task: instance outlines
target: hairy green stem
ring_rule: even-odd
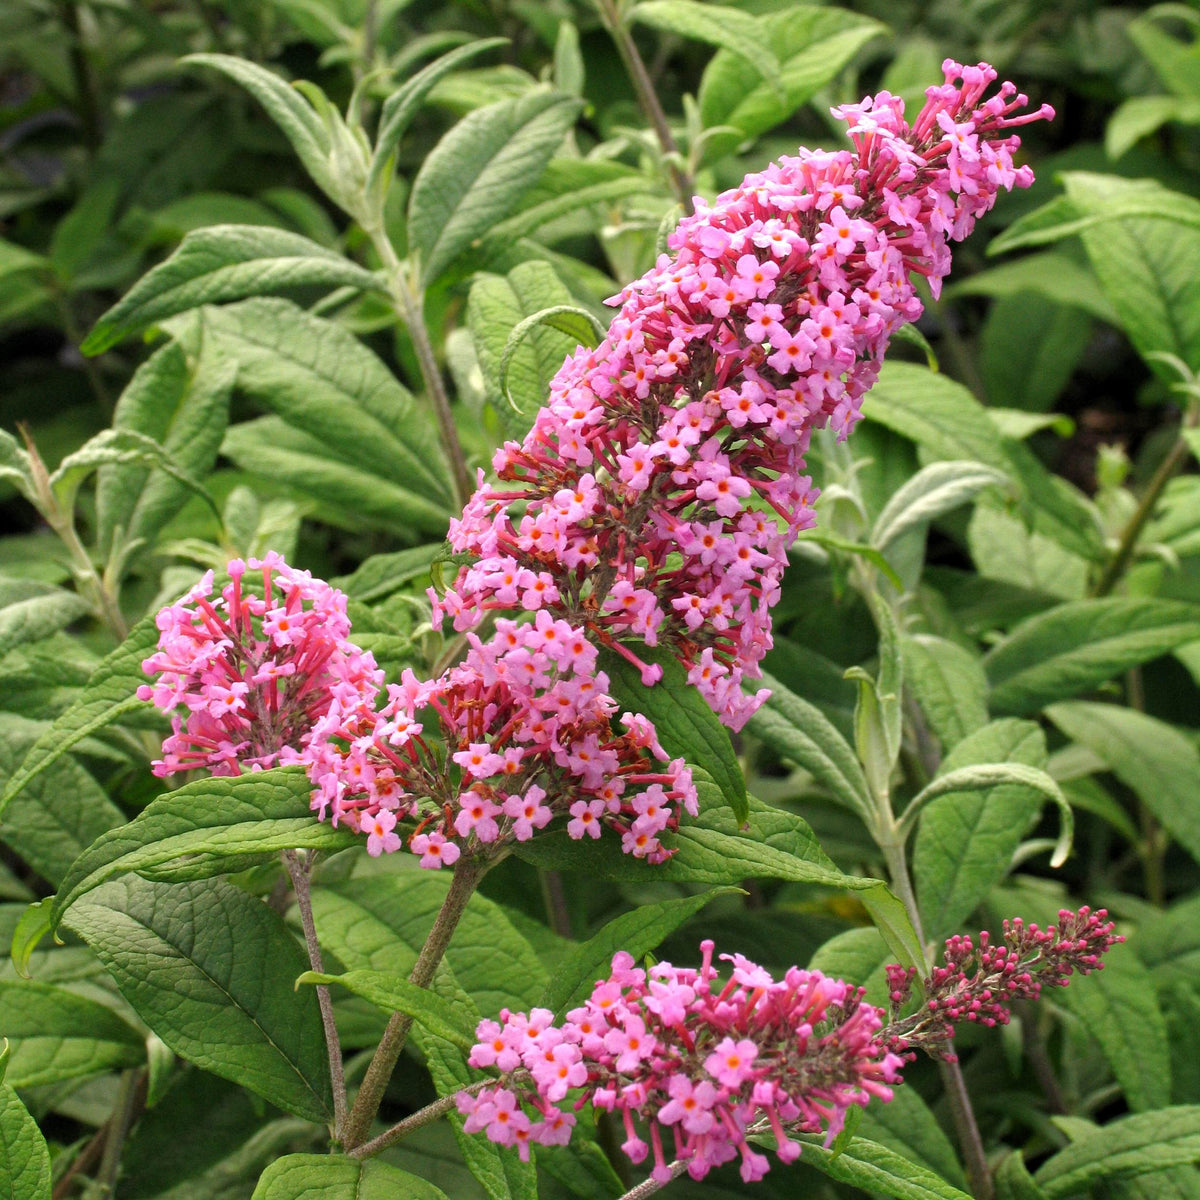
[[[324,974],[324,965],[312,913],[310,875],[313,863],[310,855],[302,861],[297,850],[284,850],[282,855],[291,883],[300,916],[310,967],[315,973]],[[329,1063],[334,1109],[334,1139],[341,1142],[347,1114],[347,1105],[342,1054],[328,986],[317,985],[316,990]]]
[[[490,1078],[472,1084],[451,1095],[442,1097],[399,1122],[378,1136],[349,1151],[349,1156],[358,1159],[365,1159],[373,1156],[427,1125],[454,1111],[458,1095],[463,1092],[473,1094],[496,1083]]]
[[[959,1063],[942,1060],[937,1064],[964,1159],[972,1194],[979,1200],[994,1200],[994,1186],[982,1139]],[[920,943],[924,947],[925,939],[921,918],[908,867],[904,843],[893,831],[884,831],[879,843],[885,857],[893,889],[904,905]],[[953,1042],[946,1042],[946,1053],[954,1054]],[[928,975],[928,962],[921,964],[923,974]]]
[[[694,213],[693,198],[695,184],[689,174],[679,166],[681,155],[650,77],[627,25],[614,0],[596,0],[602,21],[613,40],[637,96],[640,107],[653,128],[665,159],[672,186],[686,215]]]
[[[1116,551],[1105,567],[1091,592],[1092,597],[1099,598],[1109,595],[1125,573],[1135,551],[1141,534],[1169,481],[1186,461],[1190,451],[1187,442],[1178,436],[1152,477],[1134,512],[1121,532]],[[1200,405],[1192,409],[1185,423],[1189,426],[1195,426],[1200,415]]]
[[[345,1125],[343,1144],[350,1153],[362,1146],[376,1114],[396,1063],[402,1051],[412,1024],[412,1016],[394,1012],[369,1065]],[[428,988],[470,899],[487,868],[472,858],[462,857],[455,866],[451,886],[409,977],[409,982],[418,987]]]
[[[442,377],[424,319],[422,299],[406,278],[405,270],[381,224],[367,222],[364,227],[383,263],[389,294],[397,314],[405,324],[413,343],[425,388],[433,406],[442,442],[450,464],[457,500],[464,506],[474,490]]]

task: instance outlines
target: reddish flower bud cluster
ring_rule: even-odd
[[[893,964],[887,968],[892,1016],[887,1039],[888,1048],[911,1058],[918,1047],[937,1057],[953,1057],[940,1048],[953,1038],[956,1023],[965,1020],[988,1026],[1008,1023],[1013,1001],[1037,998],[1044,986],[1066,986],[1072,973],[1086,974],[1103,968],[1102,956],[1115,944],[1123,940],[1103,909],[1092,912],[1086,905],[1077,912],[1061,909],[1057,925],[1043,930],[1035,923],[1026,925],[1020,918],[1004,921],[1003,944],[993,945],[987,931],[980,933],[977,946],[970,936],[955,935],[945,942],[944,961],[923,984],[924,1001],[914,1014],[902,1018],[899,1013],[910,1001],[916,970]]]
[[[889,1100],[901,1060],[878,1042],[882,1011],[862,1002],[861,990],[813,971],[790,968],[781,981],[740,955],[721,957],[733,964],[731,979],[722,984],[712,963],[713,942],[704,941],[699,971],[661,963],[645,971],[624,951],[614,956],[610,978],[598,982],[588,1000],[556,1025],[550,1011],[536,1008],[529,1015],[502,1011],[500,1021],[482,1020],[469,1064],[504,1072],[501,1084],[477,1094],[459,1093],[458,1104],[469,1132],[483,1132],[495,1143],[517,1146],[526,1158],[530,1143],[567,1143],[576,1118],[560,1106],[574,1092],[573,1106],[620,1112],[627,1136],[622,1149],[637,1164],[653,1153],[653,1176],[664,1183],[671,1178],[663,1139],[671,1139],[671,1157],[686,1161],[694,1180],[740,1155],[743,1180],[761,1179],[770,1163],[747,1142],[748,1133],[774,1133],[781,1161],[793,1162],[801,1151],[786,1131],[825,1132],[830,1141],[842,1127],[847,1110],[874,1097]]]

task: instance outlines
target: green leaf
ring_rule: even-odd
[[[1114,325],[1118,323],[1116,312],[1105,296],[1094,273],[1088,265],[1061,251],[1045,251],[1026,255],[1014,261],[1003,263],[972,275],[945,288],[944,295],[949,298],[964,295],[984,295],[999,299],[1018,298],[1023,294],[1032,293],[1064,306],[1074,306],[1096,318]]]
[[[1150,63],[1166,88],[1180,97],[1200,99],[1200,83],[1197,79],[1196,70],[1200,57],[1196,40],[1186,43],[1159,27],[1155,18],[1172,14],[1165,4],[1128,23],[1126,33]],[[1194,23],[1194,13],[1186,10],[1188,19]]]
[[[252,61],[227,55],[205,53],[188,55],[182,59],[183,63],[215,68],[234,80],[254,96],[285,135],[313,180],[329,195],[336,190],[331,153],[332,145],[329,129],[318,114],[294,88],[278,76]]]
[[[928,464],[895,492],[876,521],[871,536],[871,544],[882,551],[910,530],[922,526],[968,502],[987,486],[1005,484],[1008,476],[996,469],[975,461],[949,461]]]
[[[498,380],[501,393],[515,410],[520,411],[520,407],[513,398],[508,388],[508,375],[511,362],[523,341],[531,332],[540,326],[548,326],[559,331],[575,341],[577,345],[596,346],[606,333],[605,327],[588,311],[576,305],[562,304],[545,308],[520,321],[512,330],[508,336],[499,366]]]
[[[262,1174],[250,1200],[447,1200],[444,1192],[416,1176],[377,1159],[362,1162],[348,1157],[311,1154],[290,1154],[273,1162]]]
[[[367,194],[374,194],[391,169],[397,147],[413,118],[424,103],[429,93],[442,78],[472,58],[488,50],[508,44],[508,39],[496,37],[474,40],[456,48],[443,55],[403,82],[385,101],[380,116],[376,142],[366,184]]]
[[[859,1110],[863,1114],[858,1131],[861,1137],[882,1145],[941,1177],[954,1186],[965,1189],[967,1183],[952,1144],[929,1108],[914,1088],[901,1086],[894,1089],[891,1099],[885,1103],[873,1103]]]
[[[1045,1200],[1045,1195],[1037,1185],[1025,1165],[1022,1152],[1018,1150],[1012,1150],[1004,1157],[995,1173],[997,1200]]]
[[[1034,1179],[1049,1200],[1054,1200],[1088,1191],[1098,1181],[1128,1178],[1200,1160],[1200,1106],[1175,1106],[1116,1120],[1074,1142],[1044,1163],[1034,1174]]]
[[[698,95],[700,117],[705,130],[721,126],[733,126],[739,133],[713,136],[705,145],[704,161],[711,162],[732,150],[740,141],[755,138],[788,118],[841,71],[862,45],[885,30],[879,23],[847,11],[800,5],[761,18],[762,44],[770,46],[780,62],[784,96],[782,100],[767,82],[747,72],[742,57],[729,49],[718,50],[704,71]]]
[[[308,971],[298,977],[296,984],[338,984],[387,1012],[400,1012],[410,1016],[432,1034],[449,1041],[468,1053],[475,1043],[474,1028],[461,1022],[457,1011],[449,1006],[434,992],[414,985],[401,975],[365,970],[354,970],[341,975],[332,975]]]
[[[51,1200],[51,1167],[48,1149],[36,1122],[22,1103],[14,1089],[9,1084],[0,1084],[0,1195],[12,1200]]]
[[[133,629],[127,639],[100,663],[78,699],[41,734],[29,749],[19,767],[10,777],[0,800],[0,814],[4,813],[13,799],[73,746],[96,731],[130,713],[148,709],[145,703],[135,696],[136,688],[147,681],[140,664],[153,650],[159,640],[153,612],[143,618]]]
[[[124,815],[90,774],[73,758],[57,758],[45,773],[30,782],[5,809],[0,839],[46,880],[56,885],[87,845],[124,820]],[[10,714],[0,714],[0,779],[10,779],[45,736],[45,726]]]
[[[610,921],[587,941],[575,947],[559,965],[539,1001],[539,1006],[551,1009],[557,1018],[589,995],[596,980],[608,977],[614,953],[622,949],[638,960],[657,948],[663,940],[719,895],[740,894],[737,888],[717,888],[701,894],[643,905]]]
[[[799,536],[798,541],[818,545],[826,549],[854,555],[870,563],[882,573],[897,591],[905,591],[903,582],[891,564],[881,552],[873,546],[819,531],[809,530]]]
[[[1094,507],[1076,490],[1047,472],[1025,445],[1003,438],[985,409],[961,384],[911,363],[885,362],[878,384],[864,400],[863,415],[917,443],[934,458],[954,461],[971,460],[987,465],[1008,476],[1023,507],[1027,508],[1035,527],[1082,557],[1098,560],[1104,555],[1104,542]]]
[[[220,350],[238,363],[238,387],[324,447],[327,458],[360,471],[365,478],[409,497],[410,519],[422,529],[442,535],[452,497],[443,457],[432,429],[412,397],[385,365],[344,327],[308,313],[288,301],[273,299],[252,299],[222,308],[206,310],[203,335],[216,341]]]
[[[1196,819],[1196,796],[1200,794],[1200,752],[1187,736],[1167,723],[1137,711],[1115,705],[1071,700],[1046,709],[1046,715],[1069,737],[1091,749],[1127,787],[1132,789],[1173,837],[1196,861],[1200,862],[1200,823]]]
[[[0,980],[0,1026],[11,1041],[11,1053],[5,1077],[6,1085],[21,1088],[63,1081],[139,1064],[146,1058],[142,1034],[100,1002],[51,985],[32,981],[11,982]]]
[[[19,976],[26,979],[30,977],[28,969],[31,956],[44,936],[51,930],[51,912],[53,897],[47,897],[39,901],[30,904],[20,918],[13,933],[10,954],[10,960],[13,968]]]
[[[0,607],[0,658],[19,646],[45,638],[70,624],[89,611],[89,604],[76,594],[55,588],[46,588],[39,594]]]
[[[992,688],[988,703],[998,712],[1015,715],[1031,715],[1050,702],[1075,697],[1135,666],[1162,656],[1187,643],[1200,640],[1200,608],[1194,605],[1151,598],[1119,597],[1069,602],[1026,620],[988,653],[983,662]]]
[[[865,778],[854,751],[837,730],[814,705],[791,691],[774,678],[764,675],[763,684],[771,690],[771,697],[751,718],[747,728],[781,755],[793,761],[807,771],[839,802],[858,814],[868,824],[872,817],[872,808]]]
[[[101,317],[80,348],[87,354],[98,354],[167,317],[208,304],[216,304],[300,286],[347,287],[362,291],[379,290],[377,277],[337,252],[297,233],[261,226],[215,225],[187,233],[176,252],[145,275]]]
[[[191,361],[178,343],[172,340],[159,349],[138,369],[118,401],[113,418],[113,429],[134,431],[160,444],[167,459],[192,479],[203,479],[214,465],[227,420],[235,367],[203,351]],[[185,484],[147,463],[134,461],[100,467],[97,483],[97,545],[106,560],[117,545],[117,529],[125,546],[139,539],[149,542],[180,508],[186,494]]]
[[[1114,946],[1104,959],[1104,969],[1091,975],[1085,982],[1055,992],[1054,1001],[1076,1015],[1098,1043],[1131,1108],[1140,1112],[1167,1106],[1171,1098],[1171,1055],[1166,1024],[1158,1003],[1153,978],[1128,944]]]
[[[489,397],[506,434],[523,438],[547,398],[550,381],[559,370],[565,357],[573,352],[579,339],[555,327],[533,327],[527,323],[539,312],[550,307],[564,306],[571,300],[571,294],[548,263],[533,261],[520,264],[505,277],[481,273],[472,285],[467,308],[467,320]],[[516,330],[525,327],[531,336],[513,341]]]
[[[134,820],[101,836],[75,861],[60,888],[53,910],[53,927],[79,898],[111,879],[134,872],[157,879],[203,879],[273,859],[282,849],[337,850],[361,844],[361,839],[351,831],[319,820],[310,807],[312,786],[302,767],[292,766],[234,777],[200,778],[152,801]]]
[[[508,215],[523,194],[533,185],[561,143],[581,108],[581,102],[550,91],[536,91],[471,112],[449,131],[425,159],[414,182],[409,205],[409,243],[420,262],[421,281],[427,285],[494,223]]]
[[[1109,118],[1105,133],[1105,150],[1111,160],[1117,160],[1143,138],[1153,133],[1166,123],[1177,121],[1188,124],[1200,124],[1200,99],[1163,95],[1132,96],[1118,106]]]
[[[0,429],[0,481],[14,485],[29,503],[36,503],[36,491],[31,472],[31,462],[28,452],[20,446],[10,433]]]
[[[104,885],[72,908],[67,924],[92,947],[138,1015],[177,1054],[198,1066],[235,1081],[294,1115],[318,1122],[328,1121],[332,1106],[328,1066],[315,990],[296,994],[292,982],[308,967],[302,950],[273,909],[221,879],[172,884],[128,877]]]
[[[586,871],[593,879],[736,884],[748,878],[774,878],[862,891],[881,886],[878,880],[843,875],[821,849],[809,826],[800,817],[749,798],[749,830],[745,832],[719,795],[719,789],[696,772],[702,807],[700,817],[686,821],[675,834],[663,834],[662,842],[677,851],[666,863],[651,865],[623,853],[617,838],[603,836],[587,845],[569,838],[565,831],[545,834],[513,848],[519,858],[545,868]]]
[[[763,22],[742,10],[723,5],[700,3],[696,0],[642,0],[629,13],[631,20],[669,33],[704,42],[737,57],[743,66],[759,77],[770,89],[778,103],[787,104],[789,94],[784,87],[778,59],[774,53]]]
[[[635,651],[644,662],[661,667],[663,672],[659,683],[649,688],[642,683],[640,669],[613,651],[602,650],[598,662],[610,679],[610,692],[624,711],[644,714],[654,725],[661,745],[671,757],[681,757],[688,763],[699,767],[716,783],[739,825],[748,819],[748,804],[745,780],[728,732],[697,690],[688,683],[686,670],[666,648],[638,644]]]
[[[988,721],[987,681],[979,660],[959,644],[931,635],[902,636],[901,642],[907,682],[932,730],[939,740],[944,751],[949,751],[967,736],[984,726]]]
[[[898,1200],[962,1200],[966,1194],[945,1181],[941,1176],[884,1146],[861,1137],[855,1137],[841,1154],[836,1155],[814,1138],[806,1136],[798,1139],[805,1144],[801,1160],[837,1181],[868,1192],[894,1197]]]
[[[985,789],[946,794],[932,802],[921,815],[913,852],[913,871],[927,936],[936,941],[952,933],[1008,872],[1013,855],[1043,802],[1039,792],[1021,783],[1000,781]],[[1045,738],[1038,726],[1027,721],[1003,720],[988,725],[962,739],[942,763],[939,779],[980,762],[1005,762],[1033,768],[1046,764]]]
[[[105,429],[94,436],[79,449],[63,458],[49,480],[61,509],[68,513],[74,509],[78,489],[89,475],[106,465],[131,465],[158,469],[166,474],[183,491],[190,491],[199,496],[219,519],[220,511],[207,489],[178,465],[155,440],[131,428]],[[223,387],[227,390],[232,383],[232,371],[223,370]]]

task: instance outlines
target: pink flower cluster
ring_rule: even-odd
[[[550,399],[522,444],[508,442],[493,460],[501,484],[482,483],[449,535],[454,550],[474,557],[434,608],[460,631],[474,629],[495,610],[549,613],[640,666],[645,684],[657,683],[663,669],[638,657],[636,642],[667,647],[688,671],[688,679],[728,725],[738,730],[766,696],[741,691],[771,645],[769,609],[777,599],[788,546],[813,520],[814,491],[803,460],[812,430],[829,423],[844,435],[857,419],[861,398],[874,382],[891,333],[923,311],[909,273],[927,275],[935,291],[951,263],[947,241],[964,238],[1001,189],[1030,185],[1032,171],[1013,167],[1014,125],[1052,115],[1051,109],[1020,115],[1026,100],[1008,82],[986,99],[995,70],[945,62],[946,83],[928,90],[928,102],[909,128],[901,100],[886,93],[834,111],[848,122],[855,151],[804,151],[754,175],[680,223],[656,267],[620,294],[620,312],[596,350],[577,349],[552,381]]]
[[[230,581],[215,598],[211,570],[178,602],[158,612],[159,650],[143,662],[143,670],[159,679],[138,689],[138,696],[169,712],[185,707],[187,716],[174,715],[172,735],[163,744],[163,758],[153,764],[154,774],[161,776],[200,767],[216,775],[232,775],[300,761],[318,723],[333,703],[371,702],[384,679],[371,656],[349,642],[345,595],[304,571],[294,569],[273,551],[263,559],[233,560],[226,566]],[[244,585],[246,569],[262,573],[262,596]]]
[[[914,1049],[921,1048],[937,1057],[953,1058],[940,1048],[953,1037],[955,1024],[963,1019],[987,1026],[1009,1023],[1012,1001],[1037,998],[1044,986],[1067,986],[1072,973],[1086,974],[1103,968],[1102,956],[1115,944],[1123,941],[1104,909],[1094,911],[1085,905],[1077,912],[1060,910],[1058,924],[1043,930],[1036,923],[1026,924],[1019,918],[1004,921],[1003,944],[993,945],[987,931],[979,933],[978,947],[970,936],[953,935],[945,944],[944,961],[923,984],[924,1001],[915,1013],[901,1019],[900,1012],[909,1003],[916,972],[894,964],[888,967],[892,1019],[887,1031],[889,1048],[912,1059]]]
[[[526,1158],[530,1143],[565,1144],[576,1120],[563,1101],[621,1114],[627,1138],[621,1149],[637,1164],[653,1154],[653,1176],[663,1183],[671,1178],[663,1138],[672,1142],[670,1157],[685,1161],[694,1180],[741,1155],[741,1177],[751,1182],[768,1171],[768,1159],[750,1147],[748,1134],[774,1133],[781,1162],[795,1161],[801,1146],[787,1138],[787,1130],[838,1134],[850,1105],[865,1105],[872,1096],[888,1100],[902,1060],[878,1043],[882,1011],[862,1002],[860,990],[816,972],[791,968],[780,981],[741,955],[721,956],[733,964],[730,979],[722,984],[712,963],[713,942],[704,941],[699,971],[660,963],[646,972],[624,951],[613,956],[610,978],[598,982],[588,1000],[555,1025],[551,1011],[535,1008],[530,1014],[502,1012],[500,1021],[482,1020],[469,1062],[476,1068],[497,1068],[505,1076],[498,1085],[477,1093],[459,1092],[457,1102],[468,1132],[481,1132],[498,1145],[516,1145]]]
[[[617,830],[625,852],[657,863],[668,855],[658,835],[677,826],[680,806],[693,815],[699,810],[691,773],[682,759],[669,760],[649,720],[626,712],[614,729],[615,703],[607,696],[608,677],[595,669],[597,650],[579,631],[542,610],[531,623],[498,619],[494,638],[485,644],[473,635],[466,660],[435,681],[422,682],[407,670],[400,685],[388,686],[388,702],[380,711],[363,698],[336,699],[318,722],[307,752],[316,808],[367,833],[370,854],[397,849],[396,819],[406,816],[420,821],[410,846],[426,868],[453,864],[463,852],[484,853],[512,840],[526,841],[558,815],[570,817],[565,829],[573,839],[598,838],[604,825]],[[423,737],[422,709],[434,715],[444,747]]]

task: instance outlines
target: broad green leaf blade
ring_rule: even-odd
[[[891,1099],[886,1103],[870,1103],[864,1111],[857,1131],[860,1137],[882,1145],[941,1177],[957,1188],[966,1189],[967,1182],[953,1146],[932,1112],[914,1088],[902,1086],[894,1089]]]
[[[664,672],[658,684],[648,688],[642,683],[639,669],[616,652],[602,651],[598,661],[610,680],[610,691],[623,711],[644,715],[653,722],[663,749],[672,757],[679,757],[700,768],[716,783],[738,822],[744,823],[749,815],[745,780],[728,732],[697,690],[688,683],[686,671],[668,650],[638,644],[636,652],[644,662],[661,666]]]
[[[917,444],[933,458],[955,461],[970,460],[990,466],[1008,477],[1016,496],[1035,527],[1061,545],[1087,559],[1099,560],[1105,553],[1103,537],[1093,505],[1079,492],[1048,472],[1025,445],[1003,437],[985,408],[961,384],[911,363],[885,362],[878,384],[864,400],[863,414]]]
[[[0,607],[0,658],[19,646],[41,640],[62,629],[90,611],[90,605],[79,595],[58,588],[45,588],[41,594],[18,600]]]
[[[6,1085],[23,1088],[87,1076],[142,1063],[145,1057],[144,1037],[112,1010],[97,1001],[48,984],[32,981],[0,982],[0,1024],[12,1046],[5,1078]]]
[[[937,941],[952,933],[1008,872],[1012,856],[1043,803],[1040,794],[1029,786],[1003,781],[990,788],[947,794],[931,803],[920,816],[913,852],[913,873],[927,937]],[[1037,725],[1027,721],[1003,720],[992,723],[965,737],[942,762],[941,777],[980,762],[1005,762],[1033,768],[1046,765],[1045,738]]]
[[[1196,818],[1196,798],[1200,793],[1200,752],[1187,736],[1167,723],[1137,711],[1116,705],[1072,700],[1049,707],[1045,714],[1069,737],[1091,749],[1127,787],[1132,789],[1173,837],[1196,861],[1200,862],[1200,823]]]
[[[729,49],[719,50],[710,61],[702,77],[698,97],[701,122],[706,130],[729,125],[739,132],[714,136],[706,143],[704,159],[707,163],[725,155],[740,142],[757,137],[789,117],[836,76],[864,44],[885,30],[878,23],[847,11],[801,5],[762,17],[763,43],[771,47],[780,63],[784,95],[782,100],[765,80],[747,72],[742,58]]]
[[[30,782],[4,811],[0,840],[50,883],[57,884],[80,853],[96,838],[123,822],[125,816],[91,775],[74,758],[60,757],[40,776]],[[10,714],[0,714],[0,779],[10,779],[46,735],[45,726]]]
[[[31,462],[28,452],[20,446],[14,437],[6,431],[0,429],[0,481],[6,482],[16,487],[25,499],[33,503],[37,497],[31,471]]]
[[[10,959],[13,968],[21,978],[30,978],[28,967],[33,953],[44,936],[50,932],[50,924],[52,897],[47,897],[29,905],[18,921],[12,936]]]
[[[460,1020],[459,1013],[444,1002],[436,993],[411,983],[402,975],[366,970],[353,970],[340,975],[323,974],[311,971],[305,972],[296,981],[296,985],[338,984],[387,1012],[400,1012],[410,1016],[430,1033],[446,1040],[468,1053],[475,1042],[474,1029]]]
[[[294,232],[261,226],[217,225],[189,232],[171,256],[143,276],[97,323],[80,348],[87,354],[98,354],[167,317],[204,305],[243,299],[302,285],[369,291],[380,287],[374,275],[337,252]]]
[[[427,495],[332,455],[331,447],[275,417],[265,417],[230,426],[222,445],[222,453],[247,473],[288,489],[314,518],[355,532],[365,528],[386,530],[410,537],[415,529],[425,537],[446,531],[448,506],[431,504]]]
[[[1045,1195],[1034,1181],[1025,1165],[1022,1152],[1017,1149],[1007,1154],[995,1172],[997,1200],[1045,1200]]]
[[[1200,1161],[1200,1106],[1172,1106],[1119,1119],[1074,1142],[1044,1163],[1034,1174],[1034,1179],[1049,1200],[1056,1200],[1079,1193],[1085,1193],[1100,1180],[1119,1180]]]
[[[1034,713],[1050,702],[1072,698],[1123,672],[1200,639],[1200,607],[1179,602],[1132,597],[1083,600],[1065,604],[1026,620],[989,652],[983,663],[992,688],[988,702],[996,712],[1022,716]]]
[[[580,345],[595,347],[605,337],[606,329],[592,313],[576,305],[559,304],[542,309],[519,322],[511,331],[506,342],[499,366],[498,381],[501,393],[515,410],[520,407],[514,400],[508,386],[508,376],[512,360],[525,338],[540,326],[547,326],[557,330]]]
[[[163,472],[183,491],[189,491],[199,496],[218,518],[221,512],[205,486],[183,470],[155,440],[131,428],[113,428],[101,431],[78,450],[65,457],[50,478],[50,483],[60,507],[68,513],[74,509],[78,489],[87,477],[102,467],[110,465],[132,465],[154,468]],[[232,383],[232,372],[222,367],[226,390]]]
[[[292,426],[325,446],[328,457],[412,493],[414,514],[429,531],[442,534],[452,494],[443,458],[431,425],[412,397],[379,358],[342,326],[315,316],[286,301],[263,298],[206,311],[202,333],[238,364],[238,386]]]
[[[1166,1024],[1157,1000],[1154,980],[1147,968],[1142,965],[1130,944],[1116,945],[1104,958],[1104,969],[1091,975],[1087,981],[1055,992],[1054,1001],[1076,1015],[1098,1043],[1131,1108],[1138,1112],[1165,1107],[1171,1100],[1171,1055]]]
[[[273,1162],[262,1174],[250,1200],[448,1200],[444,1192],[416,1176],[377,1159],[363,1162],[343,1156],[308,1154],[290,1154]]]
[[[949,461],[929,464],[910,479],[894,494],[878,517],[871,535],[871,544],[882,551],[910,530],[939,517],[968,502],[987,486],[1005,484],[1007,475],[978,461]]]
[[[642,0],[629,12],[631,20],[666,32],[701,41],[737,56],[743,65],[768,85],[779,104],[787,104],[788,96],[780,72],[780,63],[774,52],[764,23],[742,10],[724,5],[700,3],[696,0]]]
[[[1105,133],[1105,149],[1109,158],[1115,161],[1121,157],[1139,141],[1169,122],[1176,121],[1191,124],[1200,123],[1200,99],[1161,95],[1130,97],[1118,106],[1109,118]]]
[[[203,350],[192,360],[177,342],[171,341],[159,349],[139,368],[118,401],[113,418],[113,429],[135,431],[161,445],[167,458],[192,479],[204,479],[214,465],[226,424],[235,368]],[[124,545],[140,539],[148,543],[180,508],[187,488],[176,479],[146,463],[130,462],[99,467],[96,497],[96,542],[106,561],[116,550],[118,528]]]
[[[508,215],[521,196],[532,187],[569,130],[582,105],[578,100],[549,91],[536,91],[471,112],[449,131],[425,159],[413,185],[408,211],[410,248],[419,257],[421,281],[427,285],[492,225]]]
[[[866,780],[854,751],[838,731],[816,707],[784,686],[774,678],[764,675],[763,684],[771,690],[771,697],[751,718],[747,728],[781,755],[795,762],[807,771],[840,803],[854,811],[867,823],[873,816]]]
[[[750,798],[749,830],[745,832],[720,798],[715,785],[698,777],[702,808],[699,818],[686,820],[676,834],[663,834],[662,841],[677,851],[665,864],[651,865],[622,853],[618,839],[604,836],[586,845],[570,839],[565,832],[548,833],[514,847],[515,855],[544,868],[585,871],[593,879],[736,884],[751,878],[773,878],[862,891],[881,886],[878,880],[842,874],[821,849],[807,823],[792,814]]]
[[[136,688],[147,681],[140,664],[153,650],[157,643],[158,635],[154,614],[149,614],[136,625],[127,639],[101,662],[78,699],[50,725],[31,746],[17,770],[11,775],[0,801],[0,814],[4,813],[13,798],[78,742],[129,713],[146,711],[148,706],[135,696]]]
[[[934,734],[938,737],[944,751],[949,751],[964,738],[984,726],[988,721],[987,680],[978,658],[956,643],[930,635],[902,636],[901,640],[906,680]]]
[[[944,296],[983,295],[1001,299],[1019,298],[1023,294],[1031,293],[1064,306],[1074,306],[1094,317],[1114,325],[1118,323],[1116,312],[1106,298],[1094,273],[1089,266],[1064,252],[1055,250],[1030,254],[976,273],[944,289]]]
[[[365,190],[368,195],[375,193],[394,159],[396,148],[412,120],[432,90],[442,78],[481,53],[508,44],[508,39],[496,37],[473,40],[446,53],[403,82],[385,101],[380,116],[375,147],[368,174]]]
[[[948,1183],[939,1175],[884,1146],[861,1137],[854,1137],[841,1155],[828,1150],[814,1138],[806,1136],[800,1139],[804,1144],[802,1160],[837,1181],[868,1192],[894,1197],[898,1200],[963,1200],[967,1194]]]
[[[51,1200],[51,1167],[48,1149],[37,1123],[24,1106],[14,1089],[6,1083],[0,1085],[0,1195],[7,1200]]]
[[[254,96],[285,135],[315,182],[328,194],[334,194],[336,181],[333,172],[330,133],[324,121],[295,89],[278,76],[249,60],[222,54],[199,53],[186,56],[181,61],[186,64],[212,67],[231,78]]]
[[[562,364],[565,357],[576,349],[577,339],[554,328],[534,328],[509,351],[510,342],[515,330],[544,308],[568,304],[572,296],[549,263],[535,261],[519,264],[506,277],[481,273],[471,287],[467,309],[467,321],[488,396],[506,434],[523,438],[548,396],[549,383]],[[505,363],[507,367],[505,380],[501,378]]]
[[[279,916],[265,904],[221,879],[172,884],[127,877],[103,886],[72,908],[68,925],[92,947],[140,1018],[177,1054],[198,1066],[235,1081],[296,1116],[324,1123],[333,1111],[328,1066],[315,991],[294,992],[294,980],[308,967],[304,953]]]
[[[620,950],[626,951],[639,961],[658,946],[663,940],[718,896],[737,893],[739,889],[717,888],[704,893],[641,906],[610,921],[589,940],[575,947],[557,968],[539,1001],[539,1006],[551,1009],[557,1018],[588,995],[596,981],[609,975],[613,955]]]
[[[287,767],[234,777],[203,777],[155,799],[131,822],[100,837],[75,861],[61,886],[53,911],[54,928],[75,901],[109,880],[134,872],[156,878],[200,879],[254,865],[284,849],[339,850],[362,843],[360,838],[347,828],[338,828],[319,820],[310,808],[311,784],[301,767]]]

